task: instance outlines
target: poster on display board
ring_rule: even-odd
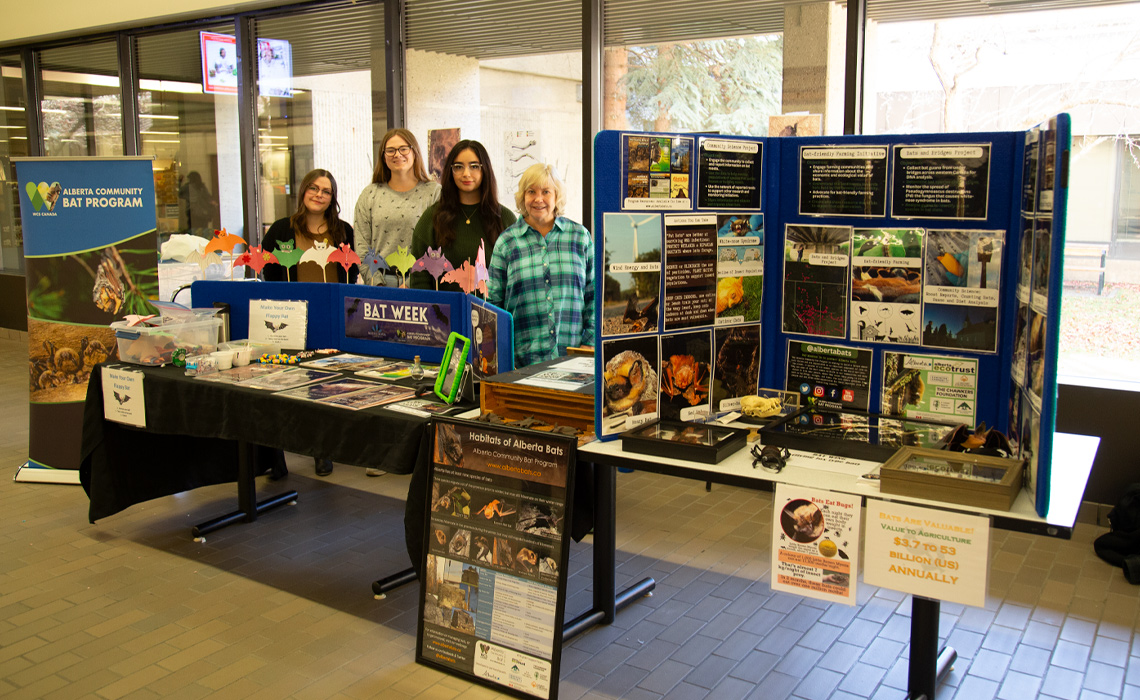
[[[440,348],[445,347],[451,328],[451,304],[393,300],[371,299],[347,296],[344,298],[345,336],[349,338]]]
[[[155,193],[151,158],[84,158],[14,158],[24,242],[27,293],[30,388],[29,427],[29,461],[16,477],[22,481],[46,480],[78,483],[78,472],[67,474],[54,470],[78,470],[80,431],[89,375],[97,363],[117,359],[117,341],[109,324],[128,314],[154,314],[151,299],[158,295]]]
[[[896,145],[893,149],[893,175],[892,216],[902,219],[915,218],[969,220],[986,220],[988,211],[989,179],[991,144],[924,144],[920,145]]]
[[[519,697],[557,698],[566,596],[575,439],[482,423],[436,417],[432,424],[432,457],[429,475],[430,503],[422,567],[416,661]]]
[[[921,340],[921,308],[922,270],[924,231],[920,229],[858,229],[854,231],[852,246],[852,270],[850,339],[854,341],[879,342],[918,345]]]
[[[694,139],[690,137],[661,137],[648,135],[622,134],[622,210],[664,211],[684,211],[692,209],[692,199],[690,178],[693,143]]]
[[[660,325],[660,284],[662,265],[662,219],[659,213],[607,213],[603,220],[603,238],[604,258],[600,336],[607,336],[656,332]]]
[[[744,210],[759,211],[761,206],[761,177],[763,158],[763,146],[760,142],[731,139],[701,138],[699,142],[698,167],[697,171],[698,185],[697,209]]]
[[[841,215],[863,217],[884,217],[886,213],[888,149],[884,146],[832,146],[804,146],[800,147],[799,198],[799,214],[804,215]]]
[[[202,31],[200,35],[200,53],[202,60],[202,78],[203,92],[209,94],[237,94],[238,79],[237,72],[237,52],[236,37],[218,33]]]
[[[846,337],[848,302],[848,285],[851,249],[852,228],[848,226],[813,226],[788,224],[785,233],[783,269],[783,332],[840,338]]]
[[[972,358],[940,356],[895,352],[883,352],[881,414],[958,424],[975,425],[978,385],[978,361]]]
[[[870,402],[870,388],[873,352],[865,349],[789,340],[787,353],[786,390],[800,394],[802,405],[809,405],[824,409],[845,411],[852,409],[868,411]]]
[[[997,348],[1001,279],[1000,271],[1004,252],[1004,231],[946,230],[927,230],[923,281],[923,327],[922,342],[923,346],[993,353]]]
[[[825,601],[856,605],[861,530],[862,500],[860,496],[806,488],[777,483],[773,502],[771,584],[773,591],[783,591]]]

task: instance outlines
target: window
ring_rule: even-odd
[[[0,253],[2,260],[0,272],[22,273],[24,269],[22,228],[20,220],[18,188],[11,158],[29,155],[25,107],[23,94],[24,86],[23,74],[18,54],[0,55],[0,188]]]
[[[112,39],[43,50],[40,55],[43,96],[41,103],[45,156],[110,156],[123,155],[121,103],[116,44]]]
[[[261,18],[255,22],[255,34],[261,55],[257,103],[260,219],[264,230],[275,220],[293,214],[299,202],[297,188],[305,175],[316,167],[329,170],[336,180],[342,219],[351,223],[353,207],[360,192],[371,181],[379,140],[386,130],[383,4],[359,3]]]

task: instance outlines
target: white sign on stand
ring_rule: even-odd
[[[864,581],[869,584],[924,597],[978,607],[984,607],[987,587],[990,524],[988,518],[884,501],[868,499],[865,547]]]
[[[306,349],[307,327],[307,301],[283,301],[251,299],[249,309],[249,321],[248,338],[253,341],[269,343],[288,349]]]
[[[105,419],[138,427],[145,428],[146,422],[143,380],[143,372],[136,370],[125,370],[112,367],[103,367],[101,371],[102,387]]]
[[[855,605],[858,564],[861,506],[861,496],[790,486],[782,483],[776,485],[773,509],[774,513],[772,555],[772,589],[832,602]]]

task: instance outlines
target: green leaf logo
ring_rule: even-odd
[[[34,182],[28,182],[25,187],[25,190],[32,205],[37,212],[42,208],[45,203],[44,197],[40,194],[39,188]]]

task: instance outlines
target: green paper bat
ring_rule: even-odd
[[[401,281],[400,287],[406,286],[406,277],[408,272],[416,262],[416,258],[408,252],[408,247],[397,246],[396,252],[390,253],[385,259],[389,266],[396,269],[399,273]]]
[[[295,243],[291,241],[280,243],[276,251],[273,252],[279,263],[287,269],[297,265],[304,253],[303,251],[295,250]]]

